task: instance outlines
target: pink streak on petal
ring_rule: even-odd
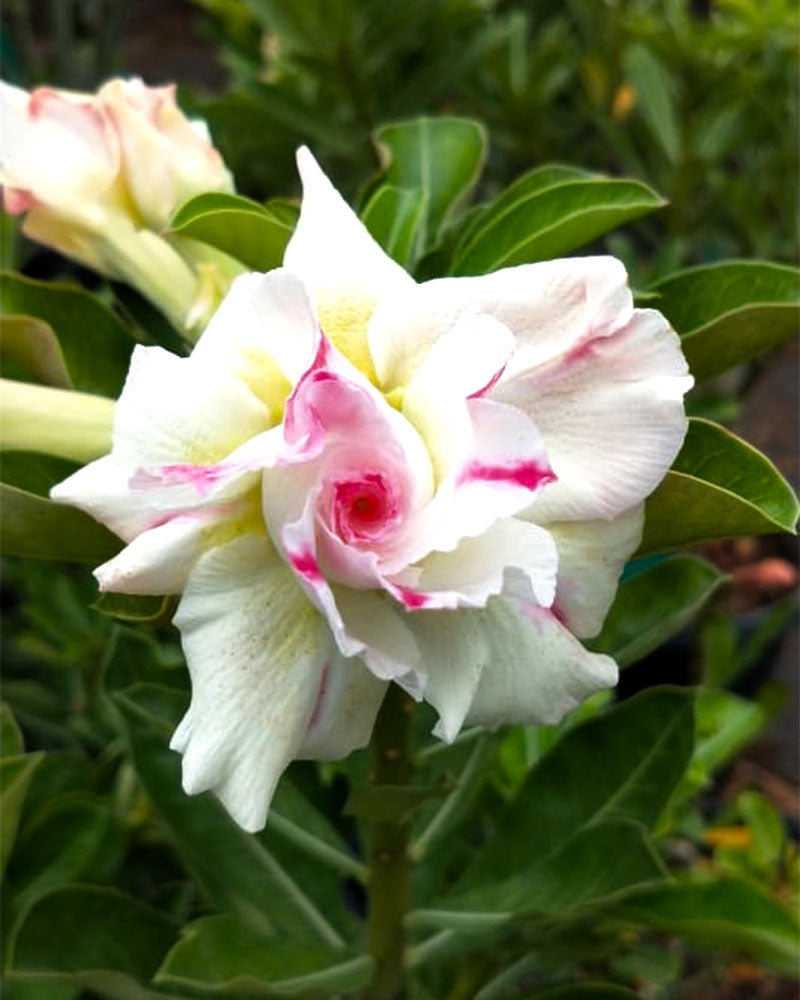
[[[521,487],[532,491],[557,479],[555,473],[548,467],[533,461],[524,461],[507,465],[495,465],[475,461],[468,464],[462,471],[458,479],[458,485],[476,481],[502,483]]]
[[[418,610],[428,606],[431,602],[431,598],[427,595],[412,588],[396,584],[392,584],[389,592],[398,599],[404,605],[407,610]]]
[[[147,524],[146,531],[174,522],[181,521],[189,522],[194,521],[200,522],[234,514],[240,509],[240,505],[236,503],[231,503],[205,507],[192,508],[166,513],[155,518]]]
[[[294,570],[311,583],[317,585],[324,582],[324,578],[314,555],[310,549],[306,549],[295,553],[287,552],[287,560]]]
[[[487,383],[481,388],[470,394],[467,398],[471,399],[483,397],[494,387],[501,377],[505,370],[507,362],[504,362],[502,366],[495,372]]]
[[[144,490],[153,488],[183,485],[193,485],[200,496],[204,495],[221,479],[232,471],[232,467],[221,464],[208,466],[177,463],[159,467],[153,471],[143,468],[137,469],[129,479],[129,487],[133,490]]]

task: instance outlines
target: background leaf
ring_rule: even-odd
[[[621,668],[636,662],[661,645],[690,622],[704,604],[725,580],[725,576],[706,560],[693,555],[678,555],[648,568],[621,582],[617,595],[599,635],[587,644],[591,649],[611,655]]]
[[[638,554],[642,555],[716,539],[794,530],[798,515],[798,503],[792,489],[768,459],[754,448],[722,427],[705,420],[692,418],[682,449],[662,483],[646,501],[644,535]]]
[[[198,240],[226,253],[252,270],[266,271],[281,265],[286,246],[292,233],[292,228],[259,203],[236,195],[220,193],[204,193],[192,198],[179,209],[171,221],[171,231],[176,235]]]
[[[372,236],[391,257],[407,270],[412,270],[421,245],[422,229],[425,219],[425,192],[421,189],[403,189],[387,185],[380,185],[373,193],[361,214],[361,219]]]
[[[4,377],[14,377],[14,368],[9,372],[8,362],[22,369],[20,379],[68,389],[73,387],[60,345],[51,326],[45,322],[32,316],[16,315],[0,315],[0,356],[3,362]]]
[[[4,271],[0,285],[0,312],[4,315],[24,315],[43,320],[55,331],[74,389],[115,398],[119,396],[126,376],[134,341],[129,330],[116,315],[95,297],[77,286],[39,281]]]
[[[692,372],[701,381],[777,347],[798,330],[800,303],[800,272],[795,268],[759,261],[727,261],[688,269],[661,279],[652,288],[660,295],[655,305],[670,321],[681,336],[683,349]]]
[[[664,201],[648,186],[638,181],[601,178],[590,176],[571,179],[563,174],[564,168],[558,168],[562,173],[534,174],[528,184],[517,182],[476,224],[470,238],[457,254],[452,270],[455,275],[480,275],[503,267],[549,259],[563,255],[627,221],[637,218],[664,205]]]
[[[384,165],[384,179],[387,184],[400,188],[422,190],[425,196],[423,235],[423,244],[426,248],[435,245],[443,224],[454,209],[463,202],[477,181],[486,156],[487,138],[484,127],[478,122],[468,119],[445,116],[430,117],[424,116],[408,121],[384,125],[375,130],[374,138]]]

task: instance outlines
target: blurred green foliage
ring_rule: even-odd
[[[485,123],[493,139],[483,184],[484,194],[494,193],[532,165],[555,160],[645,180],[670,199],[668,208],[655,220],[631,229],[636,238],[618,236],[610,246],[628,261],[653,258],[653,276],[686,264],[734,256],[762,256],[790,262],[797,258],[796,199],[798,113],[796,97],[800,18],[793,0],[716,0],[708,5],[677,0],[339,0],[191,0],[206,13],[205,34],[214,39],[231,77],[224,96],[197,101],[246,194],[259,198],[293,187],[292,151],[306,141],[350,194],[377,163],[372,134],[378,124],[415,114],[441,112],[469,115]]]

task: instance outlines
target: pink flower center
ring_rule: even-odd
[[[398,505],[384,477],[376,473],[365,473],[357,479],[338,481],[333,484],[331,500],[331,524],[337,535],[347,544],[371,543],[382,537],[397,519]]]

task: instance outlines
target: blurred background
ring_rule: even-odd
[[[478,196],[491,196],[529,168],[554,161],[644,180],[670,201],[666,208],[598,241],[596,249],[623,258],[638,289],[676,268],[728,258],[759,258],[791,264],[798,261],[798,59],[800,16],[792,0],[180,0],[5,0],[0,21],[4,78],[27,88],[44,84],[90,91],[110,75],[140,75],[150,84],[178,81],[180,104],[206,121],[243,194],[259,200],[299,194],[293,150],[307,142],[340,188],[357,204],[380,163],[371,133],[379,123],[439,111],[477,118],[488,127],[491,148]],[[702,552],[732,576],[692,628],[623,675],[622,696],[651,683],[714,683],[738,693],[753,709],[730,746],[742,750],[708,792],[717,825],[736,821],[737,795],[745,788],[757,788],[792,841],[798,837],[797,540],[776,536],[707,546]],[[3,578],[5,691],[30,745],[65,747],[98,739],[88,722],[106,625],[87,606],[95,598],[86,572],[73,568],[54,581],[48,568],[8,561]],[[798,485],[798,346],[797,341],[716,381],[693,400],[693,412],[725,423],[769,455],[796,489]],[[712,836],[705,844],[717,864],[751,873],[775,887],[794,878],[782,853],[759,853]],[[32,276],[94,279],[50,253],[25,242],[4,217],[3,259]],[[740,969],[742,982],[718,982],[696,996],[795,996],[791,989]],[[181,664],[174,640],[159,632],[159,654],[167,666]]]

